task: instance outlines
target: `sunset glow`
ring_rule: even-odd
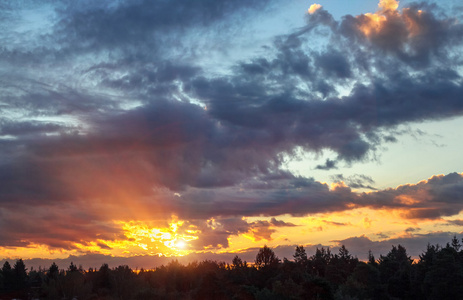
[[[145,223],[137,221],[132,221],[127,223],[122,223],[123,227],[128,254],[140,253],[152,255],[173,256],[182,256],[188,253],[187,242],[197,240],[199,236],[195,236],[196,231],[192,228],[185,230],[186,234],[182,234],[178,232],[178,227],[183,225],[184,221],[176,221],[169,224],[169,227],[165,228],[154,228]],[[129,250],[133,247],[128,247],[136,245],[144,251],[136,250]]]
[[[310,256],[320,246],[336,250],[344,244],[355,257],[367,260],[369,249],[377,257],[398,244],[404,245],[415,259],[428,244],[446,243],[454,235],[461,238],[463,222],[463,58],[463,32],[459,2],[380,0],[376,2],[328,0],[318,2],[269,0],[203,1],[66,1],[6,1],[1,8],[0,101],[0,261],[22,259],[35,268],[56,262],[62,270],[72,262],[85,268],[109,264],[151,269],[175,259],[185,263],[204,260],[232,260],[236,254],[251,264],[262,245],[273,248],[280,259],[293,259],[295,247],[303,244]]]

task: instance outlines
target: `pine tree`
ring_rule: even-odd
[[[459,241],[456,236],[455,234],[454,237],[452,239],[451,243],[452,247],[456,250],[455,251],[459,252],[459,251],[461,247],[461,245]]]

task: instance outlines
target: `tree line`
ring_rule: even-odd
[[[98,269],[83,270],[72,262],[67,269],[60,269],[54,262],[48,269],[28,270],[23,260],[19,258],[12,267],[7,260],[0,269],[0,299],[101,300],[204,299],[263,299],[267,300],[326,299],[460,299],[463,294],[463,249],[459,240],[455,237],[444,246],[429,244],[416,261],[412,260],[402,245],[393,246],[389,253],[376,259],[370,252],[368,261],[364,262],[351,255],[344,245],[335,254],[328,248],[317,248],[314,254],[309,257],[303,246],[296,246],[293,258],[280,260],[271,248],[265,246],[259,249],[254,262],[248,263],[236,255],[230,264],[208,260],[181,265],[176,259],[154,270],[133,270],[124,264],[112,269],[105,263]]]

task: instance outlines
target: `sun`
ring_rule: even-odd
[[[182,250],[186,249],[187,245],[185,241],[183,240],[179,240],[175,243],[175,247],[180,250]]]

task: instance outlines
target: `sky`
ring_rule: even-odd
[[[55,260],[63,269],[71,260],[87,268],[103,264],[150,268],[177,258],[184,262],[207,259],[228,260],[237,255],[251,262],[262,245],[271,246],[279,257],[291,259],[296,245],[304,245],[310,257],[318,246],[336,249],[344,244],[355,257],[366,259],[369,249],[377,257],[401,243],[415,259],[431,244],[449,242],[454,235],[463,239],[463,45],[462,5],[457,1],[370,1],[319,0],[315,3],[297,0],[231,0],[227,1],[137,0],[100,1],[0,0],[0,261],[25,258],[26,264],[48,266]]]

